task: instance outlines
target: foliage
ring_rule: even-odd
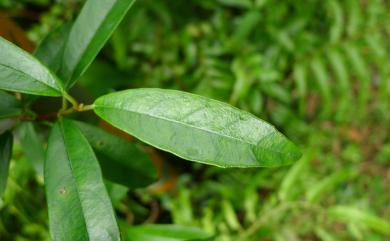
[[[71,113],[71,117],[84,122],[75,122],[94,150],[102,169],[104,178],[128,186],[132,189],[105,180],[106,187],[119,220],[119,225],[125,239],[134,240],[145,227],[131,224],[151,223],[174,223],[183,227],[198,227],[214,235],[213,240],[387,240],[390,216],[389,173],[389,129],[388,125],[389,85],[389,3],[384,0],[363,1],[353,0],[308,1],[244,0],[157,1],[139,0],[132,7],[118,26],[96,59],[91,63],[79,65],[88,70],[76,70],[80,78],[69,93],[86,103],[91,103],[101,95],[123,89],[148,88],[178,89],[229,103],[274,124],[284,133],[304,148],[304,156],[290,167],[253,169],[221,169],[196,163],[186,164],[166,152],[143,151],[145,146],[128,142],[132,137],[113,129],[86,113]],[[31,159],[34,169],[40,166],[32,161],[41,159],[41,149],[36,146],[36,158],[22,140],[27,130],[39,131],[29,141],[44,140],[48,135],[48,128],[54,120],[48,113],[57,111],[61,104],[41,98],[24,110],[13,95],[0,93],[0,116],[13,117],[0,125],[9,128],[21,114],[35,117],[33,128],[27,127],[31,122],[22,122],[15,135],[23,148],[15,142],[3,207],[0,211],[0,236],[12,240],[47,240],[47,219],[43,204],[42,178],[32,172],[26,159]],[[39,6],[44,9],[39,22],[26,27],[29,36],[40,44],[33,54],[62,78],[66,78],[58,60],[67,38],[74,20],[82,27],[77,17],[84,1],[59,1],[54,4],[47,1],[3,1],[0,4],[13,14]],[[176,141],[156,143],[143,136],[145,130],[132,127],[125,121],[119,121],[114,114],[104,115],[107,121],[148,143],[191,160],[176,150]],[[171,112],[163,108],[153,112],[161,116],[170,117],[167,126],[173,126],[183,113]],[[155,177],[149,157],[158,168],[159,181],[146,189],[133,189],[147,186]],[[153,135],[163,134],[165,130],[146,124],[149,120],[145,119],[141,122],[150,128]],[[134,112],[123,114],[124,120],[145,110],[136,108]],[[127,155],[136,155],[133,162],[120,161]],[[23,94],[22,100],[26,104],[36,99]],[[114,170],[131,170],[137,176],[126,178],[127,171],[119,172]],[[149,228],[151,236],[160,231],[158,226]],[[132,108],[131,101],[119,106],[124,109]],[[35,192],[36,196],[20,191],[26,188]],[[129,146],[133,147],[113,150],[110,146]],[[187,107],[185,102],[177,101],[181,109]],[[148,163],[144,169],[135,163]],[[119,98],[116,93],[105,97]],[[165,226],[163,234],[170,235]],[[86,34],[96,28],[87,28]],[[195,142],[204,148],[207,144]]]

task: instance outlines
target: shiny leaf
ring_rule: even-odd
[[[117,26],[121,21],[135,0],[101,0],[98,4],[93,0],[87,0],[78,17],[73,25],[69,35],[68,40],[65,46],[60,74],[66,82],[66,87],[71,87],[75,82],[85,71],[94,59],[98,53],[107,41]]]
[[[8,175],[10,161],[12,154],[12,150],[13,138],[12,133],[8,131],[0,135],[0,195],[1,197],[3,193],[6,187],[6,186]]]
[[[154,182],[157,178],[157,172],[147,154],[134,144],[99,128],[89,124],[81,122],[76,122],[78,126],[93,148],[95,150],[103,172],[104,177],[114,182],[130,187],[144,187]]]
[[[62,85],[56,76],[53,74],[43,65],[31,55],[6,40],[0,37],[0,89],[36,95],[53,96],[61,96],[63,91]]]
[[[170,152],[188,160],[224,167],[273,167],[291,163],[299,158],[301,154],[296,146],[269,124],[244,111],[239,110],[224,103],[181,91],[156,89],[133,89],[106,95],[96,100],[94,110],[99,116],[115,126],[156,147]]]
[[[46,194],[48,201],[49,219],[52,241],[73,240],[89,240],[100,241],[120,240],[120,235],[110,200],[104,185],[102,176],[98,162],[88,142],[76,125],[69,120],[63,119],[54,126],[49,139],[47,155],[45,162],[45,176]]]

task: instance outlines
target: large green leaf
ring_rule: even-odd
[[[147,154],[134,144],[127,141],[92,125],[81,122],[76,123],[93,148],[95,150],[103,172],[104,177],[114,182],[122,184],[129,187],[144,187],[154,182],[157,177],[157,172]]]
[[[37,95],[50,96],[62,96],[63,88],[57,77],[53,74],[42,64],[32,56],[8,41],[0,37],[0,89]]]
[[[230,106],[224,103],[196,95],[174,90],[150,89],[133,89],[106,95],[96,100],[94,110],[99,116],[117,127],[156,147],[170,152],[188,160],[224,167],[273,167],[288,164],[298,159],[301,155],[297,147],[280,133],[272,126],[250,114]]]
[[[11,132],[8,131],[0,135],[0,196],[2,195],[5,189],[7,181],[9,168],[10,158],[11,160],[12,152],[13,136],[12,136]]]
[[[14,96],[9,94],[4,91],[1,91],[0,89],[0,119],[7,118],[15,116],[20,115],[22,111],[20,108],[20,103]]]
[[[98,162],[88,142],[76,125],[69,120],[64,119],[54,126],[49,139],[47,155],[45,162],[45,181],[48,204],[51,235],[53,241],[72,240],[89,240],[100,241],[120,240],[120,235],[110,200],[104,185],[102,176]]]
[[[43,165],[45,157],[45,152],[42,141],[39,137],[34,127],[33,122],[22,122],[18,129],[18,135],[22,149],[25,155],[32,165],[37,174],[41,178],[43,178]]]
[[[84,72],[88,67],[109,38],[135,0],[102,0],[97,4],[95,0],[88,0],[85,4],[74,24],[69,35],[68,40],[65,46],[60,74],[65,79],[67,87],[71,87],[75,82]]]
[[[183,226],[173,225],[153,224],[155,225],[150,225],[134,226],[127,229],[126,234],[126,241],[179,241],[204,240],[210,238],[211,235],[207,233],[201,229],[193,227],[187,227]]]

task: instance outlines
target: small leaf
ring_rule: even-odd
[[[16,116],[20,115],[22,111],[20,108],[20,103],[14,96],[9,94],[4,91],[1,91],[0,89],[0,119],[2,119]]]
[[[32,122],[22,122],[18,129],[18,134],[21,146],[23,151],[27,158],[31,163],[38,176],[43,179],[43,167],[45,156],[45,152],[42,141],[35,130],[34,126]]]
[[[348,222],[357,223],[365,226],[377,232],[390,236],[390,222],[387,220],[379,217],[357,208],[346,206],[333,206],[328,211],[329,216],[333,218],[344,222]]]
[[[4,192],[6,186],[8,175],[10,161],[12,154],[13,137],[11,133],[11,132],[8,131],[0,135],[0,195],[1,197]]]
[[[156,147],[170,152],[188,160],[224,167],[272,167],[289,164],[298,159],[301,155],[296,146],[269,124],[244,111],[239,110],[224,103],[181,91],[157,89],[133,89],[106,95],[96,100],[94,110],[99,116],[118,128]]]
[[[53,74],[43,65],[39,61],[29,54],[6,40],[0,37],[0,89],[36,95],[51,96],[62,96],[63,88],[57,77]]]
[[[128,228],[126,233],[127,241],[195,241],[206,240],[212,236],[201,229],[193,227],[189,227],[174,225],[155,224],[153,225],[149,225],[135,226]]]
[[[83,240],[106,241],[116,241],[120,240],[120,235],[111,202],[104,185],[102,175],[98,163],[92,149],[85,138],[75,124],[69,120],[64,119],[55,125],[50,135],[48,144],[47,157],[45,161],[45,175],[46,195],[48,200],[49,218],[51,236],[53,241]]]
[[[97,127],[81,122],[75,122],[96,152],[99,161],[102,168],[103,174],[106,178],[114,182],[130,187],[144,187],[156,181],[157,177],[157,172],[147,154],[134,144],[109,133]]]
[[[123,18],[135,0],[108,0],[100,1],[98,5],[95,0],[87,0],[78,17],[73,25],[69,35],[68,40],[65,46],[60,74],[66,82],[66,87],[70,88],[75,82],[85,71],[97,55]]]

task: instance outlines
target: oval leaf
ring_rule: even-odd
[[[155,225],[149,225],[135,226],[128,228],[127,233],[127,241],[179,241],[204,240],[210,238],[211,235],[207,233],[201,229],[193,227],[187,227],[183,226],[175,225],[153,224]]]
[[[185,159],[223,167],[270,167],[288,164],[298,159],[301,155],[295,145],[287,139],[272,126],[249,113],[239,110],[224,103],[196,95],[174,90],[150,89],[135,89],[115,93],[104,96],[96,100],[94,110],[99,116],[117,127],[158,148],[168,151]]]
[[[0,135],[0,195],[1,197],[4,192],[6,186],[8,175],[10,161],[12,154],[12,150],[13,138],[12,133],[8,131]]]
[[[85,4],[78,17],[73,25],[69,35],[68,40],[65,46],[60,74],[65,79],[67,87],[71,87],[75,82],[84,72],[88,67],[109,38],[126,13],[134,2],[134,0],[107,0],[99,1],[98,5],[95,0],[88,0]]]
[[[73,240],[116,241],[120,240],[120,234],[110,200],[104,185],[99,165],[93,152],[86,139],[74,123],[69,120],[62,120],[54,126],[49,139],[47,154],[47,158],[45,161],[45,177],[46,193],[48,201],[49,217],[52,240],[56,241],[69,240]]]
[[[62,85],[56,76],[53,74],[43,65],[39,61],[23,50],[6,40],[0,37],[0,89],[36,95],[51,96],[61,96],[63,91]]]
[[[81,122],[75,122],[96,152],[99,161],[102,168],[103,174],[108,180],[130,187],[144,187],[154,182],[157,177],[157,172],[147,154],[134,144],[99,128],[89,124]]]

